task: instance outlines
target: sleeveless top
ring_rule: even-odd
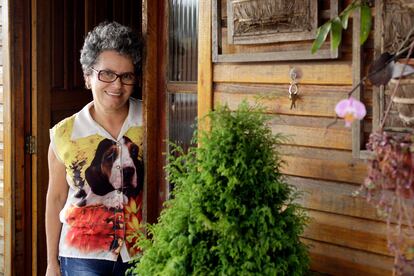
[[[143,236],[142,213],[143,192],[144,182],[143,145],[144,131],[142,121],[142,105],[140,101],[130,98],[129,103],[129,111],[120,133],[116,139],[92,119],[89,111],[94,102],[87,105],[79,112],[61,121],[50,130],[51,146],[58,160],[63,163],[66,169],[66,179],[69,186],[67,200],[59,215],[62,226],[59,244],[59,256],[66,257],[109,260],[116,261],[119,255],[125,263],[139,253],[139,248],[134,246],[138,239]]]

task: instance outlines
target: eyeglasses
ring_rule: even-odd
[[[98,79],[103,82],[110,83],[114,82],[118,77],[123,85],[134,85],[136,82],[136,76],[134,73],[130,72],[125,73],[121,74],[118,74],[109,70],[99,70],[99,71],[91,67],[92,70],[98,74]]]

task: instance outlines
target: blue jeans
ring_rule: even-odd
[[[92,259],[73,258],[67,257],[60,257],[60,267],[62,276],[117,276],[132,275],[131,273],[125,274],[126,270],[133,266],[133,264],[123,263],[120,256],[116,262],[115,261]]]

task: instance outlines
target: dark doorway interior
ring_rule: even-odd
[[[32,76],[36,78],[37,91],[37,101],[47,103],[42,107],[38,104],[37,111],[43,115],[39,114],[37,121],[37,141],[39,145],[37,155],[38,159],[36,168],[37,178],[32,182],[36,185],[37,193],[36,201],[37,215],[32,220],[37,226],[37,245],[35,250],[36,261],[32,264],[38,275],[44,275],[46,268],[46,248],[44,224],[45,200],[47,188],[47,167],[46,162],[39,162],[46,159],[48,141],[48,129],[64,118],[78,111],[92,99],[91,92],[85,89],[82,70],[79,61],[80,50],[85,36],[94,26],[104,21],[116,21],[122,24],[129,26],[138,33],[142,34],[142,1],[130,0],[67,0],[59,1],[45,0],[36,8],[37,12],[33,21],[37,21],[36,37],[32,37],[37,43],[37,76]],[[133,95],[137,98],[141,97],[139,86]],[[29,214],[31,210],[26,210]],[[38,118],[46,118],[42,120]]]

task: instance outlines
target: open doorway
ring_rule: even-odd
[[[37,22],[36,27],[32,28],[32,62],[33,66],[32,77],[34,92],[32,103],[32,135],[36,137],[38,145],[36,155],[33,159],[33,171],[35,175],[32,181],[33,206],[38,210],[32,215],[34,239],[33,258],[37,260],[33,265],[39,275],[43,275],[46,268],[46,255],[44,223],[45,200],[47,188],[47,166],[42,165],[46,159],[49,141],[48,130],[55,124],[64,118],[73,114],[93,99],[90,91],[85,88],[82,70],[79,61],[80,50],[85,36],[91,29],[101,22],[106,21],[116,21],[133,29],[138,34],[142,33],[141,26],[142,18],[141,14],[142,6],[141,1],[127,0],[118,1],[112,0],[72,0],[56,1],[46,0],[38,3],[36,8],[32,6],[32,22]],[[140,97],[140,92],[137,88],[133,96]]]
[[[3,28],[6,38],[3,47],[7,49],[4,59],[5,76],[4,91],[5,117],[9,123],[5,124],[5,174],[4,178],[5,188],[5,259],[4,263],[6,275],[44,275],[46,267],[46,248],[44,224],[45,200],[48,182],[47,152],[49,143],[49,128],[63,118],[80,110],[92,98],[84,86],[81,68],[79,64],[79,51],[86,33],[94,26],[104,20],[114,20],[129,26],[143,35],[145,46],[143,65],[142,94],[144,105],[146,133],[146,189],[144,215],[149,222],[155,222],[161,207],[161,202],[165,199],[163,169],[164,156],[161,154],[166,151],[168,93],[185,92],[187,86],[176,86],[172,83],[167,84],[167,42],[168,0],[145,0],[141,1],[129,0],[65,0],[61,1],[45,0],[31,0],[15,1],[3,0],[4,21]],[[195,84],[190,83],[191,93],[195,92]],[[135,95],[139,98],[139,90]]]
[[[49,128],[63,118],[80,110],[92,97],[84,87],[82,72],[79,62],[79,52],[87,32],[101,21],[117,21],[132,28],[141,35],[142,19],[142,1],[126,0],[119,1],[109,0],[71,0],[57,1],[47,0],[41,1],[33,0],[13,1],[3,0],[2,5],[2,19],[4,74],[4,116],[5,120],[4,137],[5,148],[4,157],[4,213],[5,242],[4,261],[4,275],[44,275],[46,267],[46,248],[44,224],[45,200],[48,182],[47,153],[49,142]],[[140,98],[140,91],[136,90],[135,96]]]

